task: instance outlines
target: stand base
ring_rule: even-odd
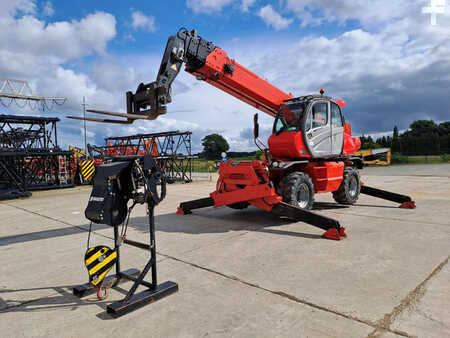
[[[85,284],[77,286],[73,288],[73,294],[80,298],[93,294],[97,293],[97,288],[93,287],[90,283],[85,283]],[[116,274],[106,277],[103,282],[104,286],[112,287],[125,282],[129,280]],[[136,278],[140,275],[140,271],[136,269],[129,269],[121,273],[123,274],[130,275]]]
[[[130,299],[126,300],[122,300],[111,304],[107,306],[107,313],[114,317],[118,317],[128,313],[136,309],[154,302],[178,291],[178,284],[170,281],[168,281],[158,285],[157,285],[155,290],[148,289],[134,295]]]

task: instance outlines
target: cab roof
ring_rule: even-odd
[[[345,101],[341,100],[333,99],[332,97],[323,95],[311,94],[312,95],[308,95],[294,98],[290,98],[286,100],[283,101],[288,104],[293,103],[301,101],[309,101],[321,99],[332,101],[339,105],[341,108],[346,106],[346,105]]]

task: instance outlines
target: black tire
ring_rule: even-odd
[[[351,205],[355,203],[358,199],[360,194],[361,185],[360,184],[361,181],[359,172],[356,168],[352,167],[347,167],[344,169],[343,180],[340,186],[337,190],[333,192],[333,197],[336,202],[342,204]]]
[[[312,209],[314,201],[314,187],[310,177],[306,173],[298,172],[293,172],[282,178],[279,186],[280,192],[284,202],[300,208],[308,210]]]
[[[247,202],[238,202],[236,203],[235,203],[228,205],[227,206],[233,209],[238,210],[244,209],[248,207],[251,204]]]

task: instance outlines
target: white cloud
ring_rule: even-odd
[[[50,1],[46,1],[44,8],[43,7],[43,12],[45,16],[53,16],[54,12],[55,12],[52,3]]]
[[[36,11],[36,5],[34,0],[7,0],[5,1],[0,1],[0,18],[5,17],[13,17],[19,13],[28,14],[34,14]]]
[[[248,12],[250,7],[254,5],[255,4],[257,0],[242,0],[241,4],[241,8],[243,12]]]
[[[66,21],[47,23],[29,15],[24,16],[17,19],[10,16],[0,21],[0,40],[6,48],[2,48],[0,54],[10,52],[27,55],[39,56],[44,59],[48,57],[54,60],[65,61],[82,57],[90,54],[93,52],[104,52],[106,45],[116,35],[115,24],[115,18],[110,14],[102,12],[97,12],[88,15],[80,20]]]
[[[156,29],[155,19],[154,17],[150,15],[146,15],[139,11],[133,11],[131,15],[132,17],[132,27],[136,29],[141,29],[150,32],[155,32],[157,28]]]
[[[267,25],[272,26],[276,31],[281,30],[287,28],[293,21],[293,19],[287,19],[283,17],[277,12],[275,11],[271,5],[265,5],[267,6],[261,8],[258,13],[258,15]]]
[[[428,5],[429,1],[423,0],[395,0],[387,1],[349,0],[334,1],[320,0],[285,0],[285,9],[294,12],[301,22],[302,26],[312,26],[319,25],[326,22],[330,23],[332,22],[343,23],[349,20],[357,20],[365,27],[377,30],[393,20],[400,20],[405,18],[422,16],[422,7]],[[450,7],[448,4],[446,16],[450,15]]]
[[[36,94],[47,96],[63,96],[68,98],[67,102],[62,106],[58,106],[52,113],[31,111],[30,108],[19,109],[13,104],[9,113],[22,114],[40,114],[53,116],[63,112],[79,112],[81,108],[80,104],[83,96],[87,97],[90,102],[106,102],[107,108],[113,109],[121,104],[120,95],[95,83],[89,75],[69,69],[66,63],[72,61],[82,62],[82,57],[96,53],[105,55],[107,44],[116,36],[115,19],[111,14],[100,12],[89,14],[79,20],[52,22],[46,22],[37,18],[35,1],[11,1],[0,2],[0,40],[2,44],[0,51],[0,73],[3,77],[28,80]],[[79,134],[71,128],[73,122],[61,117],[60,129]],[[134,75],[125,71],[119,83],[127,83],[126,77]],[[72,139],[73,135],[59,132],[60,140],[67,138]],[[105,70],[105,75],[110,73]]]
[[[243,12],[248,12],[250,7],[254,5],[258,0],[239,0],[241,1],[235,0],[186,0],[186,6],[191,9],[196,13],[206,13],[208,14],[213,13],[217,13],[222,11],[222,9],[232,4],[237,4],[236,8],[238,8]]]
[[[236,0],[187,0],[186,3],[187,7],[192,9],[194,12],[199,13],[206,13],[219,12],[223,9],[222,8],[234,2]]]

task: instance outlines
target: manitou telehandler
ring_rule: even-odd
[[[362,185],[359,172],[363,165],[360,158],[352,156],[360,147],[360,139],[351,136],[351,125],[346,122],[342,113],[345,102],[324,95],[324,91],[320,89],[320,94],[295,97],[282,91],[256,75],[229,57],[225,51],[200,37],[195,30],[181,29],[168,40],[156,81],[148,84],[139,84],[136,93],[127,92],[127,114],[90,110],[95,113],[127,118],[127,120],[116,120],[93,118],[87,119],[99,122],[131,123],[136,119],[155,119],[166,112],[166,105],[171,102],[171,85],[184,64],[187,72],[249,104],[257,109],[274,117],[273,132],[268,141],[268,149],[264,149],[267,161],[254,160],[237,162],[229,161],[221,163],[216,189],[209,197],[180,204],[177,213],[186,214],[197,208],[227,206],[238,210],[251,205],[287,218],[303,221],[326,230],[324,237],[337,240],[346,235],[344,229],[336,220],[308,211],[313,208],[315,193],[331,192],[335,201],[342,205],[353,205],[362,193],[400,203],[402,208],[415,208],[415,203],[409,197]],[[254,120],[255,143],[259,145],[257,114]]]

